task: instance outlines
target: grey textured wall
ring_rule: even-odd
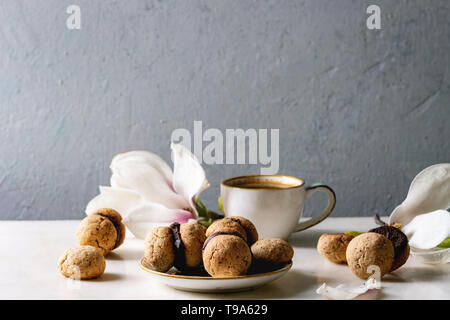
[[[450,161],[450,0],[371,1],[323,0],[291,1],[270,0],[158,1],[126,0],[117,1],[57,0],[1,0],[0,9],[0,219],[53,219],[82,217],[86,203],[96,194],[98,185],[109,183],[109,162],[116,153],[132,149],[151,150],[170,162],[169,138],[173,130],[179,128],[193,129],[193,120],[202,120],[205,128],[280,128],[280,172],[327,183],[335,189],[339,201],[333,216],[372,215],[375,211],[387,214],[403,199],[413,176],[427,165]],[[212,186],[202,197],[209,206],[215,206],[220,181],[226,177],[259,171],[258,165],[205,165]],[[366,28],[366,9],[369,4],[381,5],[382,29],[375,32]],[[82,30],[66,29],[66,6],[78,3],[82,14]]]

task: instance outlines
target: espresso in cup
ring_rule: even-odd
[[[226,216],[242,216],[248,219],[254,223],[261,238],[278,238],[287,239],[291,233],[306,229],[322,221],[329,216],[334,208],[336,199],[333,190],[328,186],[321,184],[312,185],[307,187],[302,179],[295,177],[283,175],[246,175],[232,178],[224,180],[221,185],[221,193],[222,205]],[[304,222],[299,223],[305,202],[312,193],[319,190],[325,192],[328,196],[328,206],[321,214]]]
[[[267,181],[269,182],[259,182],[261,183],[255,182],[251,182],[239,184],[238,183],[237,187],[255,189],[263,189],[261,188],[270,189],[283,189],[292,187],[296,187],[295,186],[294,184],[286,184]]]

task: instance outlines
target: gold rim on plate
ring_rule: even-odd
[[[145,271],[155,275],[171,278],[179,279],[198,280],[235,280],[251,278],[264,277],[287,271],[292,267],[293,263],[292,261],[283,267],[279,269],[273,271],[262,273],[248,275],[236,276],[219,277],[197,276],[191,276],[183,275],[169,274],[162,272],[155,271],[148,267],[144,261],[144,258],[142,258],[139,263],[140,268]]]

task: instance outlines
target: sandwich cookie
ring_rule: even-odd
[[[122,222],[122,216],[116,211],[109,208],[102,208],[90,214],[81,221],[76,231],[76,236],[80,246],[88,245],[98,248],[104,256],[114,249],[118,247],[124,242],[126,230],[125,226]]]

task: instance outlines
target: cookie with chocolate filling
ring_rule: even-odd
[[[407,236],[398,228],[389,225],[385,225],[373,229],[368,231],[383,235],[389,239],[392,243],[394,247],[394,261],[390,271],[394,271],[406,263],[406,262],[409,257],[410,252],[410,248]]]
[[[195,222],[180,224],[175,222],[168,226],[158,227],[152,230],[146,238],[144,252],[144,261],[157,271],[164,272],[174,266],[179,270],[187,270],[196,268],[202,264],[202,247],[206,237],[206,228]]]
[[[258,233],[255,226],[254,225],[251,221],[243,217],[239,216],[228,216],[223,219],[227,220],[231,220],[239,223],[244,229],[246,231],[247,241],[249,245],[250,246],[257,241],[258,241]]]
[[[116,211],[109,208],[103,208],[93,212],[81,221],[76,231],[76,235],[78,242],[81,246],[88,245],[96,247],[105,255],[122,244],[125,238],[125,234],[126,230],[125,225],[121,222],[123,217]]]
[[[180,224],[174,223],[170,226],[174,232],[176,257],[174,265],[178,270],[197,268],[202,262],[202,247],[206,239],[206,228],[203,226],[195,222]],[[180,239],[180,244],[176,241]]]
[[[239,219],[235,218],[231,219],[224,218],[219,220],[214,221],[208,228],[206,232],[206,237],[208,238],[215,233],[220,232],[224,234],[228,233],[231,234],[235,234],[240,237],[246,242],[248,240],[247,236],[247,232],[242,225]]]
[[[284,240],[277,238],[267,238],[256,241],[251,247],[251,251],[253,255],[253,264],[252,269],[259,272],[272,270],[280,267],[290,262],[294,255],[294,251],[292,247],[289,243]]]
[[[208,237],[203,246],[203,256],[202,254],[204,268],[211,276],[216,277],[238,276],[246,274],[251,264],[252,258],[251,251],[245,239],[237,232],[234,234],[228,234],[224,232],[215,232]]]
[[[367,279],[378,272],[380,278],[391,271],[394,260],[394,247],[391,241],[383,235],[373,232],[367,232],[353,238],[348,245],[346,252],[346,257],[349,268],[355,275],[362,279]]]
[[[154,271],[164,272],[171,268],[174,264],[175,256],[174,235],[171,228],[167,226],[161,226],[153,229],[147,236],[145,240],[144,247],[144,262],[148,264]]]

